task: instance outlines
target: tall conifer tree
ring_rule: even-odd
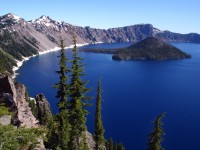
[[[99,79],[98,83],[97,96],[96,101],[96,105],[95,120],[95,132],[94,136],[95,142],[95,149],[98,150],[103,150],[105,145],[104,132],[103,123],[101,115],[101,106],[102,102],[101,91],[101,83]]]
[[[59,110],[58,119],[59,124],[58,129],[58,136],[59,140],[58,147],[62,149],[68,149],[69,135],[70,126],[69,123],[69,116],[67,104],[67,96],[69,93],[69,89],[68,91],[69,86],[67,83],[68,78],[67,76],[67,72],[68,74],[69,70],[67,67],[67,62],[68,60],[65,55],[64,42],[64,41],[61,37],[60,41],[60,45],[61,49],[60,54],[58,57],[60,58],[59,65],[59,70],[55,72],[58,74],[59,74],[59,82],[53,86],[57,89],[57,96],[55,96],[59,99],[58,106]]]
[[[152,122],[156,125],[155,126],[153,132],[149,135],[148,142],[147,150],[164,150],[164,148],[162,148],[161,143],[163,140],[162,136],[164,133],[163,129],[162,128],[163,123],[162,120],[166,113],[162,113],[161,115],[157,116],[156,120]]]
[[[74,46],[73,51],[72,70],[71,69],[72,75],[70,85],[70,98],[71,98],[69,107],[70,115],[70,122],[72,129],[71,127],[70,139],[70,143],[69,145],[72,150],[84,150],[88,149],[88,148],[85,136],[85,131],[87,130],[86,125],[86,116],[88,113],[85,109],[84,107],[87,105],[87,101],[88,99],[85,95],[89,90],[90,89],[86,88],[86,82],[82,81],[81,76],[85,75],[84,74],[83,66],[81,62],[80,63],[81,59],[82,58],[78,57],[76,42],[76,37],[73,33],[73,42]]]

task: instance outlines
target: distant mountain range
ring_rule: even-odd
[[[65,45],[68,46],[72,44],[71,39],[71,32],[75,32],[77,36],[77,41],[79,44],[90,43],[105,42],[103,43],[126,42],[131,42],[135,43],[140,41],[148,37],[156,37],[161,39],[167,42],[187,42],[200,43],[200,34],[193,33],[187,34],[183,34],[175,33],[168,31],[162,31],[154,27],[150,24],[141,24],[123,27],[106,29],[98,29],[89,27],[85,27],[77,26],[63,22],[56,21],[47,16],[42,16],[35,20],[27,21],[24,19],[13,14],[10,13],[0,17],[0,48],[15,57],[16,59],[21,60],[23,57],[30,56],[39,52],[54,48],[59,45],[59,36],[63,37],[65,40]]]

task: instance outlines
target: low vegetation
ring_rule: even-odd
[[[10,109],[3,104],[0,104],[0,117],[4,116],[5,115],[11,115],[13,118],[14,114],[9,110]]]
[[[17,150],[28,149],[30,150],[36,148],[38,143],[38,138],[44,136],[42,135],[46,132],[44,129],[40,128],[34,128],[30,129],[26,128],[16,128],[15,126],[11,125],[4,126],[0,125],[0,150]],[[14,113],[10,112],[9,108],[2,104],[0,106],[0,117],[4,116],[5,115],[11,115],[13,119],[13,117]]]
[[[17,129],[17,128],[11,125],[5,126],[1,126],[0,124],[0,149],[5,150],[18,150],[27,149],[32,150],[37,147],[38,141],[38,137],[40,137],[43,135],[44,131],[44,130],[37,128],[38,129],[32,128],[34,129],[20,128]]]

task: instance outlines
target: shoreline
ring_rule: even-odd
[[[14,72],[12,76],[13,80],[14,79],[20,74],[15,72],[18,70],[19,70],[19,69],[23,64],[26,60],[27,61],[32,58],[37,56],[53,52],[58,51],[62,48],[59,47],[55,47],[51,49],[44,51],[40,52],[39,51],[37,55],[33,55],[28,57],[23,57],[23,60],[21,61],[16,60],[17,62],[17,66],[14,66],[13,68],[13,72]],[[86,46],[84,45],[88,45],[91,43],[85,43],[83,44],[77,44],[77,47]],[[72,45],[65,47],[65,49],[73,48],[74,46],[75,45]],[[96,42],[98,43],[93,43],[95,44],[99,44],[103,42]]]

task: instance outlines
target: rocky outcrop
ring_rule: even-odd
[[[1,84],[0,89],[0,93],[4,95],[8,100],[8,103],[17,103],[16,100],[16,90],[15,85],[13,81],[13,79],[8,76],[3,77],[1,78],[0,76],[0,86]],[[14,102],[12,102],[11,97],[10,99],[11,95]]]
[[[37,120],[33,115],[30,107],[29,106],[25,96],[25,87],[23,84],[14,82],[10,77],[6,76],[0,76],[0,104],[2,103],[6,104],[6,106],[10,108],[11,111],[15,113],[14,119],[18,120],[18,124],[16,124],[20,127],[32,128],[33,127],[40,127],[37,125],[44,125],[48,119],[51,119],[52,115],[50,106],[47,100],[43,94],[39,94],[35,96],[35,99],[31,99],[32,102],[33,100],[37,108],[37,111],[39,123]],[[86,141],[88,144],[90,150],[95,150],[95,142],[93,138],[92,134],[87,131],[85,133],[86,137]],[[11,124],[11,115],[5,115],[0,117],[0,125],[7,125]],[[40,136],[38,139],[38,143],[35,149],[38,150],[46,150],[43,139]]]
[[[17,97],[16,97],[18,113],[18,118],[20,122],[20,126],[25,126],[30,128],[35,127],[37,127],[38,123],[38,119],[37,121],[36,119],[32,113],[31,109],[28,104],[28,103],[25,98],[25,90],[26,90],[24,85],[19,83],[16,83],[15,85],[16,89]]]
[[[39,121],[40,125],[44,125],[48,123],[48,121],[52,118],[52,114],[51,110],[50,105],[47,100],[43,94],[39,94],[35,96],[36,105],[38,113],[37,114],[37,118]]]
[[[24,126],[28,128],[36,127],[38,126],[38,122],[35,117],[34,117],[28,104],[25,98],[25,86],[22,84],[14,82],[12,78],[7,76],[6,77],[0,78],[0,103],[5,103],[8,108],[14,113],[14,120],[13,124],[19,126]]]

